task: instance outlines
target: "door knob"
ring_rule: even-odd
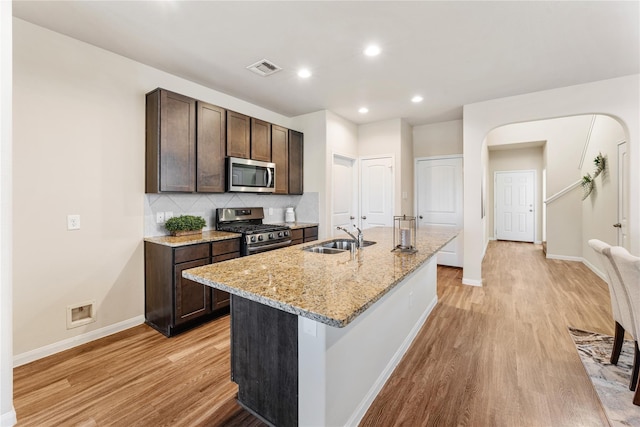
[[[368,218],[365,216],[360,217],[364,220],[365,220]]]
[[[419,219],[423,219],[423,216],[421,215],[419,215]]]
[[[621,223],[617,223],[612,226],[616,228],[621,228],[622,226],[622,224]]]

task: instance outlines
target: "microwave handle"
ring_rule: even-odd
[[[271,188],[272,184],[272,182],[273,176],[272,171],[270,167],[267,167],[266,169],[268,177],[267,184],[267,188]]]

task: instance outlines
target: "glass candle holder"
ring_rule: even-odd
[[[416,217],[403,215],[401,216],[394,216],[394,247],[392,251],[412,252],[417,252],[415,245],[415,240],[417,231],[416,226],[417,228]]]

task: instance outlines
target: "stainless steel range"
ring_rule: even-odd
[[[241,246],[241,255],[245,256],[279,248],[291,245],[291,229],[287,226],[263,224],[264,215],[264,211],[262,207],[253,207],[251,208],[220,208],[216,209],[216,230],[238,233],[242,233]]]

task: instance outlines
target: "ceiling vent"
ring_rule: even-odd
[[[268,60],[264,59],[251,65],[246,67],[246,68],[255,73],[265,77],[275,73],[283,69]]]

